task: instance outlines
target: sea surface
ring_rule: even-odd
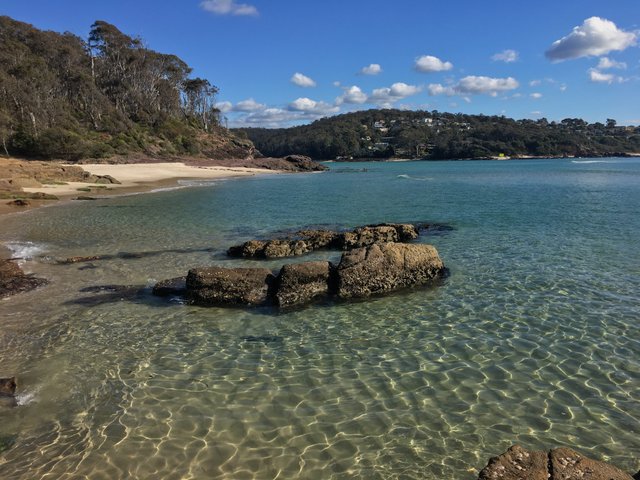
[[[50,279],[48,287],[0,301],[0,376],[18,375],[19,407],[0,407],[0,479],[27,479],[474,479],[490,457],[517,443],[534,450],[568,445],[593,458],[609,461],[633,474],[640,468],[640,159],[475,161],[332,164],[328,173],[260,176],[216,182],[182,182],[184,188],[55,206],[0,218],[0,242],[12,249],[27,271]],[[451,274],[440,284],[356,302],[326,301],[297,310],[202,308],[151,296],[150,288],[155,281],[185,274],[190,267],[205,265],[278,267],[301,258],[262,262],[226,259],[225,250],[235,243],[310,226],[344,228],[379,222],[425,222],[439,225],[417,241],[435,245]],[[81,255],[107,255],[103,260],[59,265],[58,260]],[[339,252],[317,252],[303,258],[339,260]]]

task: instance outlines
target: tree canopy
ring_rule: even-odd
[[[192,69],[176,55],[159,53],[146,47],[141,39],[126,35],[115,26],[103,21],[96,21],[91,27],[87,40],[72,34],[38,30],[30,25],[2,16],[0,22],[0,153],[28,157],[75,160],[86,157],[106,157],[117,155],[145,154],[154,156],[209,155],[221,136],[231,136],[219,126],[219,112],[214,105],[218,89],[206,79],[190,77]]]

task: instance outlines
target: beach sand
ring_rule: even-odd
[[[255,168],[211,166],[202,167],[196,166],[190,166],[177,162],[167,162],[163,163],[113,164],[84,164],[79,166],[92,174],[101,176],[109,175],[122,183],[118,184],[101,184],[78,182],[67,182],[63,184],[47,184],[39,187],[23,188],[23,191],[32,193],[39,192],[55,195],[61,200],[70,200],[79,196],[98,197],[128,193],[143,192],[165,187],[175,186],[179,180],[194,179],[211,180],[254,175],[259,174],[277,174],[282,172],[274,170]],[[29,200],[31,206],[25,207],[18,207],[11,205],[7,205],[7,201],[0,201],[0,214],[19,212],[33,208],[57,203],[50,200]]]

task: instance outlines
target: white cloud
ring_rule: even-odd
[[[320,101],[320,102],[304,97],[295,100],[289,104],[288,108],[290,111],[294,111],[320,115],[327,115],[332,113],[336,113],[339,111],[339,107],[331,105],[325,102]]]
[[[377,75],[381,73],[382,71],[382,67],[378,64],[372,64],[374,63],[362,68],[359,73],[365,75]]]
[[[608,69],[626,69],[628,65],[624,62],[618,62],[607,57],[601,57],[596,68],[603,70]]]
[[[438,58],[434,56],[429,55],[425,55],[416,59],[414,67],[417,71],[425,73],[438,72],[451,70],[453,67],[453,63],[446,61],[444,62]]]
[[[290,81],[296,85],[297,85],[301,87],[314,87],[316,86],[316,82],[314,80],[307,76],[301,73],[296,72],[291,78]]]
[[[501,61],[507,63],[511,63],[517,61],[519,58],[519,53],[512,49],[507,49],[499,53],[494,54],[491,58],[494,61]]]
[[[561,90],[559,91],[565,92],[567,89],[568,88],[566,84],[561,84],[559,88]]]
[[[543,113],[542,111],[536,111],[538,110],[530,112],[531,115],[536,117],[540,117],[544,114]]]
[[[444,86],[441,84],[429,84],[427,88],[429,95],[433,96],[440,95],[444,95],[451,96],[456,94],[455,89],[449,86]]]
[[[530,94],[530,97],[534,99],[539,99],[543,97],[543,94],[541,93],[535,92]]]
[[[225,113],[231,111],[233,106],[231,102],[225,101],[221,102],[219,102],[214,105],[220,112]]]
[[[604,73],[595,68],[593,68],[588,70],[590,81],[596,83],[605,83],[609,84],[616,83],[621,83],[627,80],[622,77],[609,73]]]
[[[239,102],[234,106],[232,110],[236,112],[253,112],[265,109],[267,105],[256,102],[253,98],[249,98],[249,99]]]
[[[601,56],[613,51],[621,51],[637,43],[638,34],[631,32],[627,32],[618,28],[612,21],[594,16],[585,20],[581,26],[574,27],[570,34],[554,42],[545,53],[546,57],[553,61],[560,61],[588,56]]]
[[[256,7],[248,4],[236,3],[235,0],[205,0],[200,3],[200,7],[205,10],[218,15],[252,16],[258,15],[258,11]]]
[[[469,94],[489,94],[494,96],[499,92],[517,89],[519,84],[513,77],[503,78],[494,78],[483,76],[468,76],[461,79],[455,87],[456,93]]]
[[[368,97],[359,87],[354,85],[354,86],[344,88],[344,93],[336,99],[336,104],[340,105],[344,103],[353,104],[362,104],[366,102]]]
[[[531,86],[532,87],[541,85],[541,80],[533,80],[529,82],[529,86]]]
[[[333,84],[333,86],[338,87],[342,86],[341,85],[341,82],[339,81],[334,81]]]
[[[479,94],[487,94],[496,97],[498,93],[513,90],[519,87],[517,80],[511,77],[503,78],[494,78],[483,76],[468,76],[461,79],[458,83],[451,86],[444,86],[440,84],[430,84],[427,88],[430,95],[458,95],[465,96]]]
[[[407,84],[402,82],[398,82],[389,87],[374,89],[371,95],[368,99],[368,102],[373,103],[387,107],[390,106],[397,101],[416,94],[420,92],[421,88],[417,86]]]

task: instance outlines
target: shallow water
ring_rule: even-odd
[[[23,267],[52,281],[50,286],[0,302],[0,376],[16,374],[21,382],[18,408],[0,410],[0,443],[11,446],[0,454],[0,478],[23,479],[50,478],[232,478],[434,478],[473,479],[489,458],[517,442],[530,449],[568,445],[634,473],[640,468],[640,254],[640,161],[633,159],[535,161],[337,164],[326,174],[278,175],[222,181],[191,188],[51,207],[0,219],[0,240],[26,259]],[[326,302],[293,311],[203,309],[151,297],[149,288],[156,280],[184,274],[191,266],[207,264],[280,266],[283,262],[231,261],[223,255],[228,246],[254,237],[310,225],[346,227],[381,221],[426,221],[453,227],[424,236],[419,241],[435,245],[452,274],[440,285],[352,303]],[[55,259],[94,254],[112,255],[107,259],[84,264],[56,265]],[[336,253],[318,252],[305,258],[340,258]],[[105,285],[131,286],[126,288],[85,289]]]

